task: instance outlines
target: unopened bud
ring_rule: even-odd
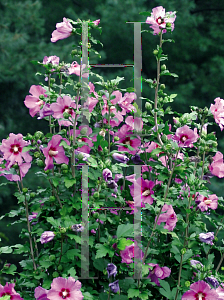
[[[181,254],[184,255],[186,252],[186,248],[182,248],[181,250]]]
[[[161,71],[165,71],[166,69],[166,65],[164,63],[161,67]]]
[[[151,110],[152,108],[152,107],[151,103],[147,102],[145,103],[145,107],[147,110]]]
[[[165,84],[161,84],[160,87],[161,90],[164,90],[165,88]]]
[[[190,287],[191,284],[190,281],[186,281],[185,284],[186,287]]]
[[[121,139],[117,136],[115,136],[114,139],[114,141],[119,141]]]
[[[154,50],[153,53],[155,56],[158,55],[158,50]]]
[[[28,192],[28,188],[23,188],[22,191],[23,193],[27,193]]]
[[[38,140],[42,138],[43,138],[44,134],[42,133],[44,132],[39,131],[35,132],[34,136],[36,140]]]

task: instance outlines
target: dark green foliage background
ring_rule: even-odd
[[[151,12],[152,8],[161,5],[168,11],[177,11],[177,15],[174,32],[168,36],[175,40],[175,44],[171,43],[164,44],[164,51],[169,57],[167,64],[169,70],[179,75],[179,78],[161,78],[167,87],[166,92],[179,94],[172,106],[174,111],[183,112],[189,112],[189,105],[202,107],[211,105],[216,97],[224,98],[224,34],[224,2],[216,0],[137,0],[62,0],[36,0],[0,0],[0,88],[1,92],[0,107],[0,140],[6,138],[10,132],[26,135],[29,131],[32,135],[36,130],[48,131],[44,120],[39,121],[31,117],[23,102],[32,84],[37,85],[45,79],[34,75],[41,67],[31,64],[31,60],[43,60],[44,56],[56,55],[60,57],[60,61],[72,62],[70,52],[75,41],[71,38],[54,43],[50,42],[51,34],[55,28],[56,23],[62,22],[63,16],[76,20],[77,18],[95,20],[100,18],[103,31],[101,37],[97,31],[96,36],[103,43],[104,47],[96,47],[102,56],[101,60],[96,57],[90,58],[90,63],[109,64],[132,64],[134,44],[133,24],[126,24],[127,21],[136,21],[143,22],[147,19],[138,12],[147,11]],[[142,53],[143,59],[142,74],[144,78],[156,78],[156,64],[152,52],[158,42],[158,37],[150,34],[142,33]],[[128,87],[133,86],[133,81],[129,81],[133,75],[133,68],[98,68],[97,72],[110,80],[118,75],[127,79],[121,87]],[[15,190],[14,185],[0,186],[0,199],[1,215],[16,207],[16,201],[12,194]],[[1,221],[1,231],[11,238],[8,243],[3,237],[1,245],[18,243],[19,226],[5,227],[11,220],[6,218]],[[46,183],[37,180],[32,169],[29,177],[24,178],[25,186],[30,186],[33,190]],[[218,196],[222,196],[222,180],[212,178],[213,190]],[[224,140],[218,125],[211,129],[217,132],[220,152],[224,152]],[[142,89],[142,96],[153,99],[153,91],[143,82]],[[149,25],[143,24],[141,29],[148,29]],[[6,182],[6,178],[0,177],[0,182]],[[13,262],[9,256],[7,256],[8,262]],[[4,255],[0,259],[5,260]]]

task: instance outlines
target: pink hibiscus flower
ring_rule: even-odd
[[[224,170],[223,155],[222,153],[218,151],[214,157],[213,158],[212,157],[213,161],[209,167],[210,172],[215,176],[220,177],[218,178],[223,178],[224,176]]]
[[[149,27],[152,28],[154,30],[153,34],[156,35],[158,35],[162,30],[162,33],[166,33],[167,32],[166,28],[170,28],[172,32],[174,29],[174,22],[176,18],[175,12],[169,12],[165,13],[165,9],[161,6],[159,6],[152,9],[152,12],[150,17],[147,17],[146,22],[148,24],[153,24]]]
[[[150,278],[152,282],[154,282],[159,286],[160,286],[160,282],[159,282],[158,278],[163,279],[170,276],[171,271],[172,270],[167,267],[160,267],[158,264],[148,263],[148,265],[153,267],[153,268],[150,272],[148,276],[148,278]]]
[[[93,83],[89,82],[89,85],[90,89],[89,94],[94,94],[94,97],[88,97],[86,102],[84,104],[84,108],[88,108],[89,112],[91,113],[98,102],[98,95],[96,91],[95,93],[95,87]]]
[[[129,93],[128,92],[124,94],[124,96],[119,99],[118,104],[122,109],[121,113],[122,115],[126,115],[127,113],[132,111],[137,112],[137,110],[131,103],[135,100],[137,99],[137,95],[133,92]]]
[[[100,19],[98,19],[92,22],[97,26],[98,24],[99,26],[100,20]]]
[[[86,68],[86,64],[84,64],[83,63],[82,68],[75,60],[68,69],[69,71],[70,76],[72,74],[76,74],[74,75],[80,76],[80,67],[82,72],[84,72],[82,71]],[[89,74],[89,72],[85,73],[82,73],[82,77],[87,78],[88,78]]]
[[[163,222],[166,222],[166,226],[165,224],[164,228],[170,230],[168,231],[173,231],[174,227],[175,228],[177,221],[178,221],[174,210],[173,209],[172,205],[163,204],[165,205],[163,206],[162,211],[166,213],[160,214],[160,215],[158,219],[157,224],[160,225],[162,221]],[[167,212],[165,212],[166,210]]]
[[[132,117],[134,116],[128,116],[125,121],[125,123],[131,127],[133,129],[131,130],[142,131],[143,127],[143,123],[142,119],[137,117],[135,118]]]
[[[144,253],[139,248],[136,241],[132,241],[135,242],[132,245],[128,246],[125,247],[125,249],[120,251],[120,255],[122,259],[121,263],[126,263],[128,264],[133,263],[133,258],[139,258],[139,259],[144,257]]]
[[[46,158],[45,161],[45,165],[46,165],[44,170],[46,171],[48,169],[52,169],[54,168],[53,159],[53,157],[57,164],[61,164],[64,163],[68,165],[69,159],[69,158],[65,156],[64,150],[63,146],[59,146],[61,141],[61,139],[65,140],[68,145],[69,145],[69,142],[64,138],[63,138],[59,135],[55,135],[51,138],[53,139],[49,142],[47,147],[43,149],[43,154],[44,154]]]
[[[195,127],[194,131],[190,129],[187,125],[185,125],[182,127],[177,129],[174,138],[173,136],[173,140],[176,140],[178,143],[180,148],[181,147],[193,147],[193,143],[197,141],[198,137],[199,137],[197,133],[197,129]]]
[[[60,277],[53,279],[53,281],[51,285],[51,288],[46,297],[50,300],[59,300],[63,299],[72,300],[82,300],[84,297],[81,292],[80,290],[81,286],[81,282],[79,280],[75,281],[74,277],[69,277],[68,279]]]
[[[208,197],[206,197],[200,194],[198,194],[197,198],[194,202],[199,205],[197,206],[202,212],[204,211],[208,211],[206,210],[211,209],[213,210],[217,209],[218,205],[218,199],[217,195],[213,194],[212,195],[208,195]]]
[[[36,300],[48,300],[47,296],[48,292],[49,291],[39,286],[36,288],[35,289],[35,293],[34,295]]]
[[[4,287],[0,284],[0,298],[4,296],[9,295],[10,297],[10,299],[17,300],[23,300],[25,299],[21,298],[20,294],[16,292],[14,288],[15,284],[13,283],[8,283],[8,281]]]
[[[49,63],[53,65],[59,65],[59,62],[60,58],[54,55],[55,56],[48,56],[50,57],[45,56],[43,60],[43,64],[49,64]]]
[[[57,98],[57,102],[51,104],[50,109],[53,110],[53,117],[57,119],[64,118],[63,115],[64,112],[66,112],[71,115],[70,121],[62,120],[60,120],[58,121],[59,125],[69,126],[73,125],[73,120],[71,119],[75,119],[75,115],[74,109],[76,109],[76,102],[72,100],[70,96],[64,96],[63,99],[60,97]],[[81,106],[80,104],[79,107]]]
[[[3,159],[7,160],[9,163],[7,164],[7,168],[9,168],[16,163],[18,163],[18,165],[22,165],[24,161],[28,163],[30,163],[32,159],[28,152],[22,152],[22,151],[24,147],[29,145],[29,142],[23,140],[23,136],[22,134],[18,134],[16,135],[10,132],[8,140],[4,139],[2,140],[2,144],[0,147],[0,151],[4,152],[3,153]]]
[[[137,138],[131,139],[131,135],[133,135],[131,127],[125,124],[125,125],[122,126],[114,136],[118,136],[120,139],[118,143],[120,144],[120,143],[124,144],[129,145],[134,148],[134,150],[130,150],[124,146],[120,145],[118,147],[118,151],[126,151],[134,155],[137,153],[138,149],[138,146],[139,148],[141,144],[141,140],[139,136]]]
[[[110,100],[111,104],[113,104],[110,108],[110,114],[114,113],[114,117],[110,119],[110,124],[112,127],[119,126],[119,124],[123,121],[123,117],[121,113],[122,112],[117,111],[116,107],[115,106],[120,100],[122,97],[122,93],[119,91],[115,91],[110,95],[115,96],[115,98]],[[102,115],[109,114],[109,110],[108,101],[107,97],[104,94],[102,97],[104,101],[104,105],[102,111]],[[108,119],[104,118],[103,122],[106,124],[108,124]]]
[[[46,231],[42,233],[40,240],[41,244],[50,242],[50,241],[54,239],[55,235],[54,232],[50,231]]]
[[[211,104],[210,109],[214,117],[215,121],[219,126],[222,132],[223,128],[224,122],[224,100],[219,97],[214,100],[215,101],[215,105],[213,104]]]
[[[32,117],[34,117],[36,113],[40,112],[40,108],[45,102],[42,100],[38,98],[42,95],[45,97],[47,97],[45,89],[39,85],[38,86],[34,85],[32,85],[29,91],[29,93],[32,95],[27,95],[25,99],[24,103],[27,108],[29,108],[29,112]]]
[[[72,32],[73,27],[72,26],[70,22],[64,17],[63,20],[63,22],[57,23],[56,26],[57,29],[52,32],[52,35],[51,42],[56,42],[56,41],[64,39],[70,36]]]
[[[182,300],[196,300],[194,299],[203,300],[217,300],[219,297],[218,293],[207,284],[207,283],[203,281],[199,281],[190,285],[190,290],[184,293],[181,299]]]
[[[138,206],[140,206],[141,200],[143,203],[147,203],[151,204],[153,203],[153,199],[151,195],[154,194],[154,191],[152,190],[155,185],[156,184],[152,181],[142,179],[144,178],[139,177],[133,184],[132,186],[129,186],[131,195]]]

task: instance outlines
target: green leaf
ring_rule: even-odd
[[[149,296],[153,296],[152,295],[150,291],[142,291],[144,292],[140,292],[139,297],[139,298],[143,300],[147,300]]]
[[[10,297],[10,295],[6,295],[1,297],[0,298],[2,300],[10,300],[11,295]]]
[[[81,258],[80,250],[78,249],[72,249],[68,250],[66,254],[68,259],[72,260],[73,262],[74,258],[74,257],[78,257]]]
[[[114,251],[112,250],[107,246],[100,244],[96,244],[95,248],[96,247],[98,249],[96,254],[95,259],[100,258],[101,258],[107,255],[107,252],[111,258],[112,257],[114,253]]]
[[[58,229],[59,227],[60,225],[61,227],[61,219],[55,219],[52,217],[47,217],[47,222],[49,223],[54,227]]]
[[[91,156],[87,158],[87,160],[90,166],[93,167],[98,167],[97,161]]]
[[[105,270],[107,266],[109,262],[107,262],[109,261],[103,258],[98,258],[100,259],[95,259],[93,263],[94,267],[98,270],[102,272],[103,272],[104,268]]]
[[[122,238],[121,241],[120,239],[117,245],[117,248],[120,250],[124,250],[126,246],[132,245],[133,243],[133,241],[125,239],[126,238]]]
[[[76,179],[74,178],[68,179],[70,178],[64,178],[65,187],[67,188],[67,189],[71,187],[76,183]]]
[[[58,146],[63,146],[65,150],[70,150],[71,147],[65,142],[67,141],[61,140],[60,145]]]
[[[33,150],[34,150],[37,148],[30,145],[27,146],[23,147],[22,152],[26,152],[32,149]]]
[[[6,254],[11,253],[12,253],[12,248],[9,246],[4,246],[6,247],[1,247],[0,250],[0,254],[4,253],[8,253]]]
[[[140,294],[138,289],[129,288],[127,292],[128,292],[128,298],[132,298],[131,299],[134,297],[138,297],[139,295]]]
[[[52,178],[52,182],[55,188],[56,187],[60,184],[59,183],[60,179],[56,177],[54,177]]]
[[[15,266],[17,265],[11,264],[9,268],[8,269],[4,269],[3,273],[4,272],[6,274],[15,275],[17,267]]]
[[[160,75],[162,76],[165,75],[171,76],[176,78],[179,77],[178,75],[174,73],[170,73],[168,70],[163,70],[165,71],[162,71]]]
[[[162,281],[159,277],[158,281],[159,279],[160,285],[163,287],[159,289],[160,294],[161,294],[167,298],[170,299],[172,299],[172,294],[170,288],[169,283],[163,280]]]
[[[131,237],[129,236],[133,237],[133,231],[134,229],[133,224],[122,224],[118,226],[116,234],[118,239],[122,237]]]

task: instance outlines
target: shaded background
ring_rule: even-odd
[[[60,61],[73,62],[70,53],[75,40],[71,37],[54,43],[50,42],[51,34],[55,28],[56,23],[62,22],[63,16],[75,20],[79,18],[93,20],[100,19],[100,25],[103,29],[101,37],[97,31],[92,31],[94,36],[98,38],[103,43],[104,47],[98,46],[96,48],[103,58],[93,57],[89,63],[112,64],[132,64],[134,44],[133,24],[126,24],[127,21],[146,21],[145,17],[138,14],[145,10],[151,12],[152,8],[161,5],[168,11],[177,11],[177,16],[173,33],[166,36],[175,40],[175,44],[171,43],[164,44],[164,51],[170,59],[165,63],[170,71],[178,74],[180,78],[161,78],[167,87],[166,92],[179,94],[171,107],[178,112],[190,112],[189,106],[210,107],[216,97],[224,98],[224,2],[216,0],[153,0],[73,0],[50,0],[46,1],[42,0],[0,0],[0,7],[0,141],[8,136],[9,132],[26,134],[41,130],[46,132],[47,128],[45,121],[32,118],[24,104],[24,100],[29,91],[31,85],[37,85],[44,81],[43,77],[35,76],[36,71],[41,71],[40,66],[33,65],[30,61],[35,60],[42,62],[44,56],[56,55],[60,57]],[[142,77],[147,78],[156,78],[156,63],[152,53],[158,42],[158,37],[148,33],[142,33],[142,52],[143,58]],[[0,187],[0,208],[1,215],[17,207],[16,200],[12,194],[17,188],[12,184]],[[133,75],[133,68],[98,68],[97,72],[107,79],[113,79],[118,75],[127,79],[120,87],[128,87],[133,86],[133,81],[129,81]],[[6,218],[0,222],[2,232],[10,239],[7,243],[3,237],[1,245],[19,243],[20,226],[6,227],[11,220]],[[222,197],[223,180],[212,178],[212,191]],[[31,171],[29,178],[25,178],[26,182],[34,191],[37,185],[44,185]],[[208,131],[216,131],[219,142],[218,150],[224,153],[224,142],[219,126],[215,126]],[[143,82],[142,93],[143,97],[153,98],[153,91]],[[148,29],[149,25],[143,24],[141,29]],[[0,177],[0,182],[6,182],[6,178]],[[7,256],[8,261],[12,258]]]

